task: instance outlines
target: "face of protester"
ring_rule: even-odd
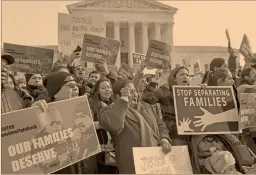
[[[42,84],[42,78],[40,74],[35,74],[33,75],[32,75],[28,82],[28,85],[37,86],[41,86]]]
[[[14,83],[11,77],[9,75],[8,78],[7,86],[13,89],[14,89]]]
[[[234,83],[233,77],[230,71],[228,71],[226,78],[223,80],[219,80],[219,83],[217,83],[221,86],[232,86]]]
[[[3,85],[7,83],[8,81],[8,73],[9,67],[8,63],[5,59],[1,58],[1,84]]]
[[[125,85],[125,88],[129,88],[130,92],[130,96],[129,101],[130,104],[135,105],[138,103],[138,94],[133,84],[131,83],[127,83],[129,84]]]
[[[141,79],[140,82],[139,87],[138,88],[140,92],[143,92],[145,89],[147,85],[147,81],[145,77]]]
[[[60,121],[56,121],[49,123],[45,128],[45,132],[50,133],[56,132],[62,130],[62,125]]]
[[[225,62],[220,66],[222,67],[214,67],[214,71],[218,70],[219,69],[228,69],[228,66],[226,62]]]
[[[85,68],[82,66],[77,66],[75,69],[75,76],[79,79],[84,79],[85,77]]]
[[[253,68],[250,72],[249,76],[247,77],[247,81],[248,80],[253,83],[256,82],[256,70],[254,69]]]
[[[101,82],[99,85],[99,94],[102,100],[109,100],[112,94],[112,91],[110,83],[107,81],[103,81],[105,82]]]
[[[88,82],[92,84],[93,85],[95,85],[100,79],[100,74],[96,73],[92,73],[88,79]]]
[[[21,83],[18,85],[20,89],[25,89],[26,87],[26,83]]]
[[[79,93],[79,90],[75,81],[71,81],[67,83],[61,87],[60,91],[56,94],[57,98],[57,101],[62,100],[68,99],[71,98],[78,97]]]
[[[175,81],[176,79],[176,84],[182,86],[187,86],[189,82],[188,77],[188,71],[185,69],[180,69],[176,75]]]

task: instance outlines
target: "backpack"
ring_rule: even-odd
[[[211,157],[212,155],[211,151],[209,150],[212,148],[216,148],[216,150],[221,151],[229,151],[233,156],[236,162],[235,166],[236,170],[237,171],[243,174],[246,174],[249,170],[250,172],[250,167],[254,167],[255,169],[256,161],[256,156],[250,151],[248,147],[241,142],[236,136],[232,135],[200,135],[196,136],[191,136],[190,138],[190,142],[188,142],[189,149],[193,171],[196,174],[213,174],[204,167],[202,162],[207,158]]]

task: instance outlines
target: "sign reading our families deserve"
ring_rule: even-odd
[[[153,68],[164,69],[168,68],[171,61],[171,55],[173,51],[173,47],[170,45],[166,43],[160,41],[154,40],[150,40],[146,56],[146,64],[147,68]]]
[[[109,65],[114,65],[116,61],[120,46],[120,41],[115,40],[108,38],[98,36],[94,35],[86,34],[84,36],[82,53],[81,58],[83,60],[88,62],[97,63],[101,63],[107,61],[105,62]]]
[[[83,42],[84,34],[91,34],[99,36],[106,36],[106,32],[105,23],[104,17],[100,14],[94,14],[93,16],[84,14],[85,13],[76,13],[78,12],[70,14],[59,13],[58,16],[58,47],[59,51],[66,55],[69,55],[77,46],[81,46],[82,47]]]
[[[256,93],[241,93],[240,96],[240,114],[241,116],[240,129],[243,129],[252,127],[256,127]]]
[[[132,68],[127,64],[123,62],[118,70],[117,74],[126,79],[126,78],[131,79],[133,78],[133,72],[134,72]]]
[[[137,64],[138,65],[142,63],[142,61],[143,63],[146,57],[145,55],[137,53],[132,53],[133,63],[133,64]]]
[[[40,48],[14,44],[6,43],[4,43],[4,52],[11,54],[15,59],[15,63],[11,66],[11,70],[15,72],[31,73],[42,74],[51,72],[52,68],[54,54],[54,50],[50,49]]]
[[[179,135],[186,135],[209,134],[223,134],[240,133],[239,125],[240,117],[238,113],[237,106],[232,87],[218,86],[213,86],[204,88],[198,87],[174,86],[173,90],[175,106],[176,120]]]
[[[38,107],[26,109],[5,114],[1,116],[2,121],[1,126],[2,133],[1,134],[1,158],[5,161],[1,161],[1,174],[47,174],[52,173],[89,157],[100,152],[101,150],[94,126],[87,98],[86,96],[77,98],[49,104],[49,110],[43,114]]]
[[[187,146],[172,146],[172,148],[171,152],[166,155],[162,152],[162,148],[160,147],[134,147],[133,149],[133,153],[135,168],[136,174],[193,174],[190,158]]]

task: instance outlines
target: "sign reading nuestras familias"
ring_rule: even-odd
[[[82,13],[76,13],[78,12],[70,14],[59,13],[58,16],[58,47],[59,51],[66,55],[70,55],[74,49],[78,46],[82,47],[83,42],[84,34],[91,34],[99,36],[106,36],[105,20],[104,19],[103,15],[99,14],[94,14],[93,16],[89,15],[86,15]]]
[[[85,34],[84,36],[82,53],[81,58],[81,60],[94,63],[101,63],[105,62],[109,65],[115,65],[115,64],[120,47],[120,41],[114,40],[109,38],[97,36],[95,35]]]
[[[43,113],[38,107],[29,108],[9,113],[4,114],[0,117],[2,118],[1,127],[2,132],[1,135],[1,158],[5,161],[1,161],[1,174],[49,174],[64,168],[77,162],[85,159],[100,152],[101,149],[93,122],[87,97],[84,96],[49,104],[49,110]]]
[[[11,66],[11,70],[15,72],[29,73],[42,74],[48,73],[51,72],[52,68],[54,54],[54,50],[50,49],[41,48],[28,46],[13,44],[8,43],[4,43],[4,52],[11,54],[15,59],[15,63]]]
[[[150,41],[147,52],[145,61],[146,63],[146,67],[149,68],[167,69],[169,67],[171,60],[171,55],[173,51],[173,47],[170,45],[166,43],[160,41],[154,40],[150,40]]]
[[[203,88],[198,86],[174,86],[173,89],[176,119],[177,126],[179,135],[216,134],[229,134],[240,133],[239,125],[240,119],[238,112],[236,101],[232,87],[218,86],[211,86]]]
[[[133,149],[133,153],[135,168],[136,174],[193,174],[190,158],[187,146],[172,146],[172,148],[171,152],[166,155],[162,152],[162,148],[160,147],[134,147]]]

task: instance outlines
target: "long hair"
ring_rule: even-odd
[[[93,114],[97,114],[100,111],[101,107],[101,101],[103,101],[103,99],[101,99],[99,92],[99,88],[101,83],[104,82],[109,82],[110,86],[111,86],[112,92],[113,94],[113,90],[110,80],[103,76],[95,85],[94,88],[92,95],[92,97],[90,103]],[[110,105],[113,101],[114,103],[114,97],[112,94],[109,100]]]
[[[205,83],[206,82],[208,86],[218,86],[219,84],[220,79],[222,81],[224,81],[228,75],[229,71],[228,69],[219,69],[215,71],[208,71],[206,75],[206,79]]]

